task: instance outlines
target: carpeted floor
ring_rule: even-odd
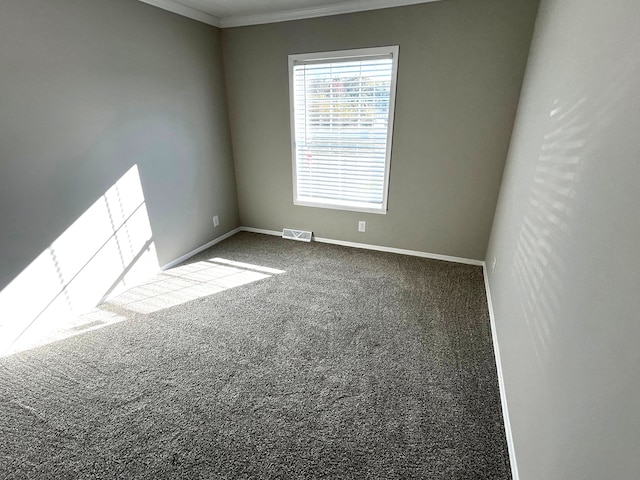
[[[0,479],[160,479],[251,478],[510,479],[510,475],[481,267],[313,243],[309,244],[242,232],[190,260],[188,265],[166,273],[100,308],[122,321],[50,345],[0,359]]]

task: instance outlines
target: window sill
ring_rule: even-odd
[[[294,201],[294,205],[299,206],[320,208],[359,212],[387,215],[387,209],[383,206],[377,207],[367,206],[367,204],[359,204],[355,203],[351,204],[340,202],[333,203],[329,201],[319,202],[310,200],[298,199]]]

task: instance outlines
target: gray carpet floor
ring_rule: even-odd
[[[48,345],[0,359],[0,479],[232,479],[236,478],[429,479],[510,479],[510,473],[481,267],[313,243],[309,244],[242,232],[193,258],[185,265],[99,307],[124,320]],[[170,289],[161,286],[168,279],[174,283]]]

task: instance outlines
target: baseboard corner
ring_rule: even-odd
[[[242,230],[242,227],[238,227],[234,229],[195,249],[168,263],[160,268],[160,271],[164,271],[174,267],[187,260],[197,254],[211,247],[236,234]]]

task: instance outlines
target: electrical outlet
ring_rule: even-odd
[[[219,218],[217,215],[213,217],[213,223],[214,227],[218,227],[219,225]]]
[[[365,232],[366,230],[366,221],[359,221],[358,224],[358,231],[361,232]]]
[[[492,262],[491,269],[491,273],[493,273],[494,272],[497,261],[496,257],[494,257]]]

